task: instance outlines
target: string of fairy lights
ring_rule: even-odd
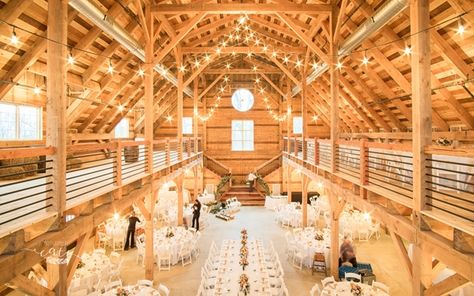
[[[225,47],[232,46],[253,45],[261,48],[263,53],[289,67],[298,70],[304,65],[304,61],[299,54],[285,52],[272,44],[251,28],[248,16],[244,14],[238,18],[232,31],[217,43],[212,54],[207,53],[200,55],[185,57],[185,61],[179,65],[175,64],[176,70],[184,73],[193,68],[197,71],[200,67],[209,65],[215,59],[222,55]],[[361,65],[368,66],[371,62],[371,57],[367,54],[371,49],[384,47],[395,42],[404,41],[406,45],[402,52],[404,56],[412,55],[413,49],[407,42],[411,36],[437,28],[446,23],[457,23],[457,27],[453,29],[456,35],[463,37],[469,29],[462,18],[467,14],[472,13],[474,9],[470,9],[418,32],[415,32],[406,36],[369,47],[354,50],[337,56],[336,68],[341,70],[344,66],[344,58],[356,54],[364,53],[360,61]],[[105,57],[108,61],[106,73],[112,76],[116,71],[114,63],[127,60],[112,55],[108,56],[95,52],[50,40],[68,48],[67,63],[71,67],[78,62],[73,52],[82,52],[86,54]],[[210,119],[218,108],[225,90],[229,88],[230,77],[225,76],[223,81],[217,88],[213,105],[206,114],[196,114],[200,121],[206,121]],[[287,119],[290,111],[280,114],[274,110],[269,99],[265,94],[266,90],[261,84],[261,80],[257,77],[255,81],[255,86],[260,92],[263,88],[262,96],[268,113],[274,120],[283,121]],[[0,19],[0,23],[10,26],[12,31],[9,43],[13,46],[18,46],[21,41],[17,33],[17,29],[40,38],[49,39],[45,36],[41,35]],[[9,83],[32,90],[35,95],[39,95],[46,90],[37,85],[33,86],[7,80],[0,80],[0,83]],[[309,60],[313,60],[311,64],[314,71],[322,67],[323,63],[317,55],[312,52]],[[234,57],[242,54],[247,60],[252,60],[256,54],[250,50],[245,54],[233,52],[229,53]],[[136,70],[136,74],[141,77],[145,77],[144,64],[139,61]],[[126,108],[120,104],[116,105],[108,103],[96,102],[117,108],[121,113]],[[164,75],[171,70],[161,63],[162,71],[159,72]],[[256,74],[259,70],[258,63],[253,63],[252,69]],[[232,70],[232,63],[228,62],[223,66],[228,70]],[[82,96],[70,96],[78,99],[94,101]],[[317,120],[317,115],[313,115],[313,120]],[[136,63],[135,59],[130,61]]]

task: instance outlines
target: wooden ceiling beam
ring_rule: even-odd
[[[228,70],[227,69],[223,70],[213,69],[207,69],[202,72],[204,74],[210,74],[214,75],[221,74],[235,75],[248,74],[255,74],[255,71],[252,70],[248,68],[232,68]],[[257,73],[272,74],[281,74],[283,73],[279,70],[278,70],[259,69]]]
[[[287,77],[296,85],[301,85],[301,81],[294,76],[286,67],[275,58],[270,55],[272,54],[266,53],[269,59],[280,68]]]
[[[258,74],[260,74],[260,76],[264,78],[265,81],[274,89],[283,97],[287,96],[286,95],[269,77],[262,72],[258,71]]]
[[[192,18],[192,19],[186,27],[182,29],[179,34],[174,36],[168,44],[156,54],[154,61],[155,65],[161,62],[164,57],[180,43],[183,39],[193,28],[195,26],[206,16],[206,12],[201,12]],[[167,19],[162,15],[159,15],[158,18],[165,24],[167,23]],[[165,30],[168,26],[164,26]]]
[[[210,23],[197,28],[191,32],[186,36],[186,39],[190,39],[195,38],[195,37],[200,38],[202,34],[206,33],[221,26],[225,25],[229,26],[233,24],[234,22],[238,17],[236,16],[230,16],[228,15],[218,20],[214,20],[210,19]]]
[[[0,19],[5,22],[0,23],[0,35],[9,36],[12,32],[12,28],[6,23],[12,23],[22,14],[26,11],[33,2],[29,0],[10,0],[0,11]]]
[[[221,51],[221,54],[233,54],[231,53],[240,54],[252,53],[257,54],[263,54],[270,50],[260,46],[228,46],[226,47],[220,47]],[[187,47],[182,47],[182,53],[184,54],[193,53],[191,54],[202,53],[216,53],[216,47],[189,47],[185,46]],[[272,46],[272,48],[282,52],[288,53],[303,54],[305,51],[305,49],[301,47],[279,46]]]
[[[216,84],[222,79],[225,74],[226,73],[221,73],[216,79],[203,90],[204,91],[200,93],[198,97],[198,100],[201,100]]]
[[[13,83],[4,83],[0,84],[0,100],[15,86],[24,70],[35,62],[45,52],[47,44],[47,40],[45,35],[37,37],[34,42],[30,49],[25,51],[24,53],[19,59],[8,71],[2,78],[2,80],[6,81],[10,81]],[[78,14],[75,10],[69,10],[68,15],[68,24],[70,24]]]
[[[272,14],[276,12],[284,12],[292,14],[328,14],[331,10],[331,6],[324,4],[302,4],[288,2],[284,3],[281,3],[277,5],[268,3],[200,3],[178,4],[159,4],[151,7],[152,12],[156,14],[184,14],[206,12],[212,14]]]
[[[291,18],[284,13],[277,13],[277,14],[280,18],[303,42],[323,61],[329,64],[329,60],[327,54],[322,51],[318,45],[317,45],[299,28]]]
[[[153,107],[154,113],[154,118],[156,115],[159,111],[161,107],[161,104],[166,97],[167,94],[173,89],[173,85],[172,84],[168,84],[158,91],[158,93],[153,97],[157,98],[156,97],[159,99],[156,99]],[[145,114],[142,114],[135,122],[135,131],[138,132],[142,129],[144,122],[145,118]]]

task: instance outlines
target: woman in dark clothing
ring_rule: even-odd
[[[200,201],[197,198],[193,206],[193,210],[192,227],[195,228],[197,230],[199,230],[199,220],[201,205]]]
[[[124,249],[127,250],[129,249],[129,245],[131,242],[131,248],[135,248],[135,237],[136,223],[141,221],[136,217],[134,212],[132,212],[129,218],[129,224],[127,232],[126,241]]]

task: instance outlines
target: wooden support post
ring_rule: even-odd
[[[425,146],[431,144],[432,132],[431,82],[431,60],[429,26],[430,20],[429,0],[410,0],[410,19],[411,41],[413,51],[411,59],[412,79],[412,92],[413,152],[413,219],[416,229],[416,241],[413,253],[413,276],[412,295],[423,295],[425,288],[428,288],[431,283],[431,255],[424,250],[418,239],[423,229],[423,224],[421,211],[424,210],[427,192],[426,187],[426,161]]]
[[[56,149],[56,153],[51,156],[52,161],[51,165],[52,183],[50,186],[53,191],[49,193],[53,196],[51,211],[57,212],[58,216],[58,223],[56,228],[61,228],[63,222],[63,215],[66,205],[66,152],[67,136],[66,109],[68,100],[66,92],[66,88],[67,82],[66,78],[67,72],[66,64],[67,54],[66,47],[62,45],[67,43],[67,11],[68,5],[66,0],[53,0],[48,2],[47,59],[47,91],[46,114],[46,146],[51,146]],[[65,276],[60,286],[65,286],[66,282]]]
[[[6,285],[8,286],[21,291],[30,295],[46,296],[50,296],[59,295],[54,292],[46,288],[34,281],[30,280],[26,277],[23,275],[19,274]],[[67,294],[63,294],[61,295],[65,295]]]
[[[182,174],[180,174],[176,179],[175,181],[177,189],[177,222],[178,226],[182,226],[183,224],[183,209],[184,205],[183,196],[183,187],[184,179]]]
[[[307,69],[306,64],[303,71],[302,79],[303,83],[302,82],[301,101],[301,105],[302,127],[302,135],[301,133],[302,141],[301,139],[302,147],[302,158],[303,160],[307,160],[307,144],[306,146],[308,131],[308,120],[307,107],[308,103],[307,92],[307,88],[306,79]],[[307,60],[305,60],[305,65],[307,62]]]
[[[196,153],[199,151],[198,148],[198,119],[199,121],[198,114],[198,104],[199,92],[198,94],[199,79],[195,78],[193,86],[193,129],[194,147],[194,151],[192,152]]]
[[[145,94],[145,140],[151,144],[147,155],[148,167],[148,172],[151,173],[153,166],[153,143],[154,133],[153,128],[154,118],[153,89],[154,71],[152,66],[154,57],[154,38],[153,34],[154,30],[153,25],[154,19],[151,13],[149,5],[145,6],[145,34],[148,33],[146,37],[145,52],[145,62],[147,66],[145,72],[144,84]],[[145,267],[145,279],[153,281],[154,279],[154,253],[153,222],[152,215],[147,215],[145,227]],[[153,183],[151,180],[151,192],[145,196],[145,205],[149,214],[154,212],[155,199],[153,187]],[[167,164],[169,164],[169,142],[168,145]]]
[[[316,137],[314,140],[314,162],[315,166],[318,166],[320,162],[320,156],[319,143]]]
[[[359,192],[360,190],[360,196],[365,199],[367,199],[367,190],[362,186],[367,185],[368,185],[368,148],[366,144],[366,140],[362,139],[360,142],[360,187]]]
[[[331,274],[335,279],[339,279],[338,270],[339,250],[339,215],[340,213],[338,209],[338,199],[331,187],[331,189],[326,193],[329,193],[329,200],[331,208],[331,221],[330,225],[331,233],[331,237],[330,268]]]
[[[339,71],[336,66],[338,62],[338,44],[337,42],[338,36],[335,36],[339,10],[337,4],[338,1],[332,0],[332,10],[330,16],[330,26],[329,59],[330,87],[330,142],[332,147],[330,165],[332,174],[336,172],[336,155],[337,149],[336,147],[339,134],[338,120],[339,104]]]
[[[203,152],[207,151],[207,121],[203,121],[202,132],[202,146]],[[207,114],[207,99],[205,95],[202,99],[203,113],[203,114]]]
[[[455,228],[453,234],[453,239],[454,249],[455,249],[463,253],[470,254],[474,254],[474,236],[462,231]]]
[[[292,184],[291,180],[292,170],[291,166],[287,165],[286,167],[286,171],[287,187],[287,191],[288,197],[287,195],[288,201],[288,203],[291,203],[292,201],[292,195],[291,184]]]
[[[193,195],[194,199],[197,199],[198,195],[198,170],[196,166],[194,167],[193,168],[193,175],[194,179],[193,184],[194,185],[193,190]]]
[[[289,78],[288,77],[286,81],[287,85],[287,99],[286,97],[287,105],[287,140],[288,138],[287,146],[287,150],[290,155],[292,152],[291,140],[292,130],[292,104],[291,87]]]
[[[55,255],[50,255],[46,260],[47,265],[48,283],[48,288],[55,291],[56,295],[67,295],[67,278],[68,276],[67,271],[68,267],[67,262],[67,247],[65,243],[61,243],[57,242],[52,247],[55,251]]]
[[[308,206],[307,199],[308,201],[307,194],[307,190],[309,182],[309,177],[302,173],[301,175],[302,195],[302,225],[303,227],[307,227],[308,217]]]
[[[183,111],[183,92],[184,88],[183,83],[183,75],[184,75],[183,71],[178,71],[178,75],[177,80],[178,78],[177,89],[177,127],[178,151],[179,161],[183,160],[183,135],[182,131]],[[182,56],[181,49],[177,47],[176,60],[176,64],[181,65],[183,61]]]
[[[67,266],[67,286],[69,286],[72,281],[75,272],[79,263],[84,250],[84,248],[89,237],[91,233],[92,232],[88,231],[80,237],[78,239],[72,255],[70,261]]]

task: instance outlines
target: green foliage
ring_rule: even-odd
[[[231,175],[229,174],[222,176],[220,182],[217,184],[215,193],[216,199],[220,198],[220,197],[222,194],[222,190],[227,183],[231,180]]]
[[[262,188],[265,193],[265,195],[269,195],[271,194],[270,189],[268,185],[261,175],[257,173],[254,173],[256,177],[256,181]]]

